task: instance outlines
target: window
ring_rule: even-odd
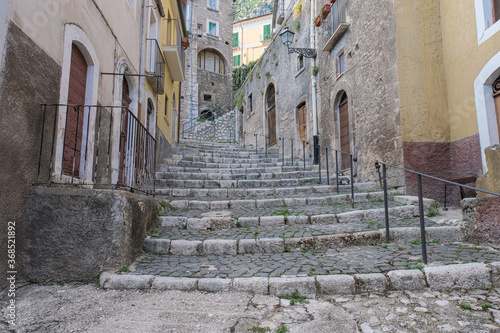
[[[498,21],[500,20],[500,0],[483,0],[483,8],[485,19],[485,28],[487,29]]]
[[[217,10],[217,0],[209,0],[208,7],[208,8],[213,10]]]
[[[200,30],[204,29],[203,28],[203,25],[199,23],[197,25],[197,29]]]
[[[271,26],[269,23],[268,25],[264,25],[263,30],[263,39],[261,40],[265,41],[270,40],[271,36]]]
[[[191,21],[191,2],[189,1],[182,5],[183,12],[186,24],[186,27],[188,31],[191,31],[192,26]]]
[[[239,45],[239,33],[233,33],[233,47],[238,47]]]
[[[208,94],[204,94],[203,96],[203,100],[206,101],[210,101],[212,100],[212,96]]]
[[[209,22],[208,33],[209,35],[214,36],[218,36],[218,30],[217,23],[213,22]]]
[[[168,114],[167,115],[168,111],[168,97],[166,93],[165,96],[165,106],[164,113],[166,117]]]
[[[500,19],[500,0],[475,0],[476,17],[476,21],[478,38],[478,44],[481,44],[499,31],[500,31],[500,24],[496,24]]]
[[[250,115],[252,112],[253,114],[252,99],[252,95],[251,93],[248,97],[248,105]]]
[[[218,54],[214,52],[210,51],[203,50],[198,55],[198,68],[208,71],[216,73],[223,74],[225,73],[225,66],[223,58]]]
[[[233,56],[233,67],[241,66],[240,65],[240,55],[235,55],[237,56]]]
[[[343,51],[338,57],[337,62],[338,66],[337,67],[337,76],[339,76],[345,72],[345,56]]]
[[[302,55],[298,55],[297,58],[297,71],[301,71],[304,67],[304,60]]]

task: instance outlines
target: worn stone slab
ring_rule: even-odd
[[[228,255],[237,254],[237,242],[238,241],[234,240],[210,239],[212,240],[205,240],[203,243],[203,253],[206,255]]]
[[[193,200],[189,202],[189,208],[193,209],[197,209],[206,210],[210,209],[210,202],[208,201],[197,201]]]
[[[204,188],[195,188],[197,189],[192,189],[192,197],[198,198],[202,198],[210,196],[209,195],[209,193],[210,189]]]
[[[305,198],[285,198],[284,201],[284,205],[287,206],[291,207],[304,206],[307,204],[307,199]]]
[[[233,283],[232,288],[234,291],[252,293],[256,294],[265,295],[269,294],[269,279],[264,277],[254,277],[250,278],[237,278],[233,279]]]
[[[348,212],[337,214],[337,218],[339,223],[350,223],[362,221],[364,218],[364,211],[351,211],[353,212]]]
[[[275,191],[276,196],[281,197],[291,196],[295,194],[296,193],[296,189],[294,188],[276,188]]]
[[[259,218],[257,217],[239,217],[238,220],[242,227],[258,227],[259,225]]]
[[[299,225],[308,224],[310,223],[309,218],[309,216],[288,216],[287,219],[287,225]]]
[[[424,275],[421,271],[416,269],[410,270],[401,270],[391,271],[386,274],[388,278],[390,283],[390,290],[400,291],[404,291],[406,290],[411,291],[424,289],[426,287],[426,283]]]
[[[188,218],[186,224],[187,225],[187,229],[200,230],[206,230],[210,228],[210,220],[206,218]]]
[[[174,188],[173,190],[172,188],[171,196],[174,197],[191,197],[192,195],[192,189],[186,189],[178,188]]]
[[[316,282],[314,277],[304,277],[286,278],[280,277],[282,278],[269,278],[269,293],[272,295],[282,295],[287,294],[291,295],[292,293],[297,292],[300,296],[304,296],[307,298],[315,298],[316,294]]]
[[[355,285],[355,280],[353,276],[347,275],[327,275],[325,276],[317,276],[316,280],[318,284],[318,293],[323,296],[330,295],[352,295],[356,292]]]
[[[197,290],[198,278],[169,277],[160,277],[158,276],[154,278],[151,289],[162,290],[174,290],[189,291],[193,291]]]
[[[337,216],[338,215],[332,214],[324,214],[322,215],[314,215],[310,217],[311,223],[312,224],[324,225],[328,225],[338,223]]]
[[[145,251],[152,253],[157,253],[157,252],[161,253],[166,254],[170,252],[170,247],[171,241],[168,239],[153,239],[149,237],[144,240],[143,245]]]
[[[427,267],[423,269],[425,273],[429,287],[435,290],[440,291],[458,289],[464,289],[468,290],[474,288],[483,289],[487,286],[491,286],[490,274],[490,270],[486,264],[478,263],[469,263],[471,264],[452,265],[433,267]]]
[[[280,238],[263,238],[258,240],[258,243],[260,248],[263,253],[279,253],[283,252],[284,246],[284,240]]]
[[[182,229],[187,227],[187,218],[185,217],[171,216],[160,216],[159,218],[161,226],[165,227]]]
[[[200,241],[177,240],[172,240],[170,246],[170,253],[172,254],[191,255],[198,255],[202,253],[202,242]]]
[[[127,275],[112,274],[108,275],[101,275],[101,282],[103,287],[107,289],[117,289],[121,290],[128,289],[150,289],[154,276],[148,275]]]
[[[284,206],[284,200],[282,199],[267,199],[265,200],[256,200],[256,204],[257,208],[269,208],[280,207]]]
[[[312,205],[325,205],[329,203],[330,203],[327,197],[311,197],[307,198],[307,204]]]
[[[211,197],[212,198],[224,198],[228,196],[228,189],[209,189],[207,196]]]
[[[382,293],[388,291],[388,281],[385,275],[381,273],[373,273],[369,274],[355,274],[354,276],[356,283],[356,293],[367,293],[378,292]]]
[[[284,245],[289,248],[293,251],[298,251],[303,249],[307,249],[312,250],[316,249],[316,237],[302,237],[298,238],[286,238],[284,241]]]
[[[235,209],[244,208],[255,208],[256,206],[255,200],[232,200],[230,201],[231,205],[231,208]]]
[[[284,223],[284,216],[266,216],[260,218],[260,225],[263,226],[274,226],[283,225]]]
[[[250,254],[261,253],[261,248],[258,243],[259,242],[255,239],[239,239],[237,243],[238,250],[238,254]]]
[[[299,186],[299,179],[281,179],[280,182],[279,186],[291,187],[292,186]]]
[[[238,185],[239,188],[251,188],[260,187],[261,185],[261,184],[260,180],[239,180],[237,185]]]
[[[169,203],[170,207],[177,209],[183,209],[188,208],[189,204],[189,201],[187,200],[174,200]]]
[[[207,278],[202,278],[204,279],[199,279],[198,284],[198,290],[203,291],[215,292],[230,291],[232,287],[232,283],[233,283],[232,279]]]
[[[229,203],[231,202],[227,201],[211,201],[210,204],[210,209],[218,209],[220,210],[232,208],[232,204],[230,207]]]
[[[496,288],[500,287],[500,262],[494,262],[488,265],[488,266],[490,269],[490,274],[492,285],[492,286]]]

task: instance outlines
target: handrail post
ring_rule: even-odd
[[[387,244],[390,240],[389,218],[388,201],[387,179],[386,176],[386,166],[387,165],[383,164],[383,180],[384,200],[385,221],[386,233],[386,242]]]
[[[41,164],[43,145],[44,137],[45,125],[46,113],[47,109],[47,105],[45,103],[43,106],[43,115],[42,128],[40,146],[39,156],[38,165],[38,169],[36,181],[38,184],[41,168]]]
[[[284,138],[280,138],[280,139],[282,142],[282,166],[286,165],[285,164],[285,140]]]
[[[318,172],[319,179],[319,184],[323,183],[322,182],[321,171],[321,145],[318,145],[319,154],[318,155],[318,163],[319,169],[318,167],[319,173]]]
[[[329,167],[328,154],[328,147],[326,147],[326,160],[327,176],[327,184],[330,185]]]
[[[427,255],[426,242],[425,225],[424,210],[423,203],[422,182],[422,178],[420,174],[417,174],[418,192],[419,205],[420,225],[421,233],[422,255],[423,263],[427,265]]]
[[[335,153],[336,165],[336,180],[337,194],[339,194],[339,171],[338,156],[338,152],[336,149]]]
[[[266,136],[265,137],[265,147],[266,159],[268,156],[268,138],[270,137]]]
[[[294,164],[294,158],[293,153],[294,155],[293,148],[293,140],[294,140],[292,137],[291,142],[291,165],[293,168]]]
[[[447,204],[447,185],[445,182],[444,187],[444,205],[443,209],[444,211],[448,211]]]
[[[305,141],[303,141],[303,156],[304,170],[306,169],[306,165],[305,154]]]
[[[256,142],[255,147],[256,145],[256,154],[258,154],[258,135],[256,134],[254,134]]]
[[[348,155],[350,156],[350,170],[351,182],[351,186],[352,204],[352,208],[354,208],[354,201],[355,203],[354,194],[354,190],[353,173],[353,157],[352,155]]]

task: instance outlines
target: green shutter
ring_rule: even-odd
[[[240,55],[238,55],[237,58],[237,66],[240,66]]]
[[[269,40],[271,37],[271,25],[265,25],[263,30],[264,32],[264,36],[263,40]]]
[[[240,65],[240,55],[235,55],[237,56],[233,56],[233,67],[241,66]]]
[[[239,42],[238,37],[238,33],[233,33],[233,47],[238,47]]]

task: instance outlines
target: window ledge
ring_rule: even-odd
[[[213,12],[219,13],[220,11],[217,9],[209,8],[211,7],[207,7],[205,8]]]
[[[304,73],[305,67],[302,67],[295,75],[295,78],[299,76],[303,71]]]
[[[340,74],[336,77],[336,81],[337,81],[344,76],[345,70],[344,72]]]
[[[210,38],[220,40],[220,37],[218,36],[212,35],[208,33],[205,33],[205,37],[206,36]]]
[[[350,25],[349,23],[341,23],[336,30],[328,40],[322,50],[323,51],[331,51],[335,45],[340,39],[345,32],[346,32]]]
[[[171,125],[166,115],[163,116],[163,117],[168,126],[170,126]]]

